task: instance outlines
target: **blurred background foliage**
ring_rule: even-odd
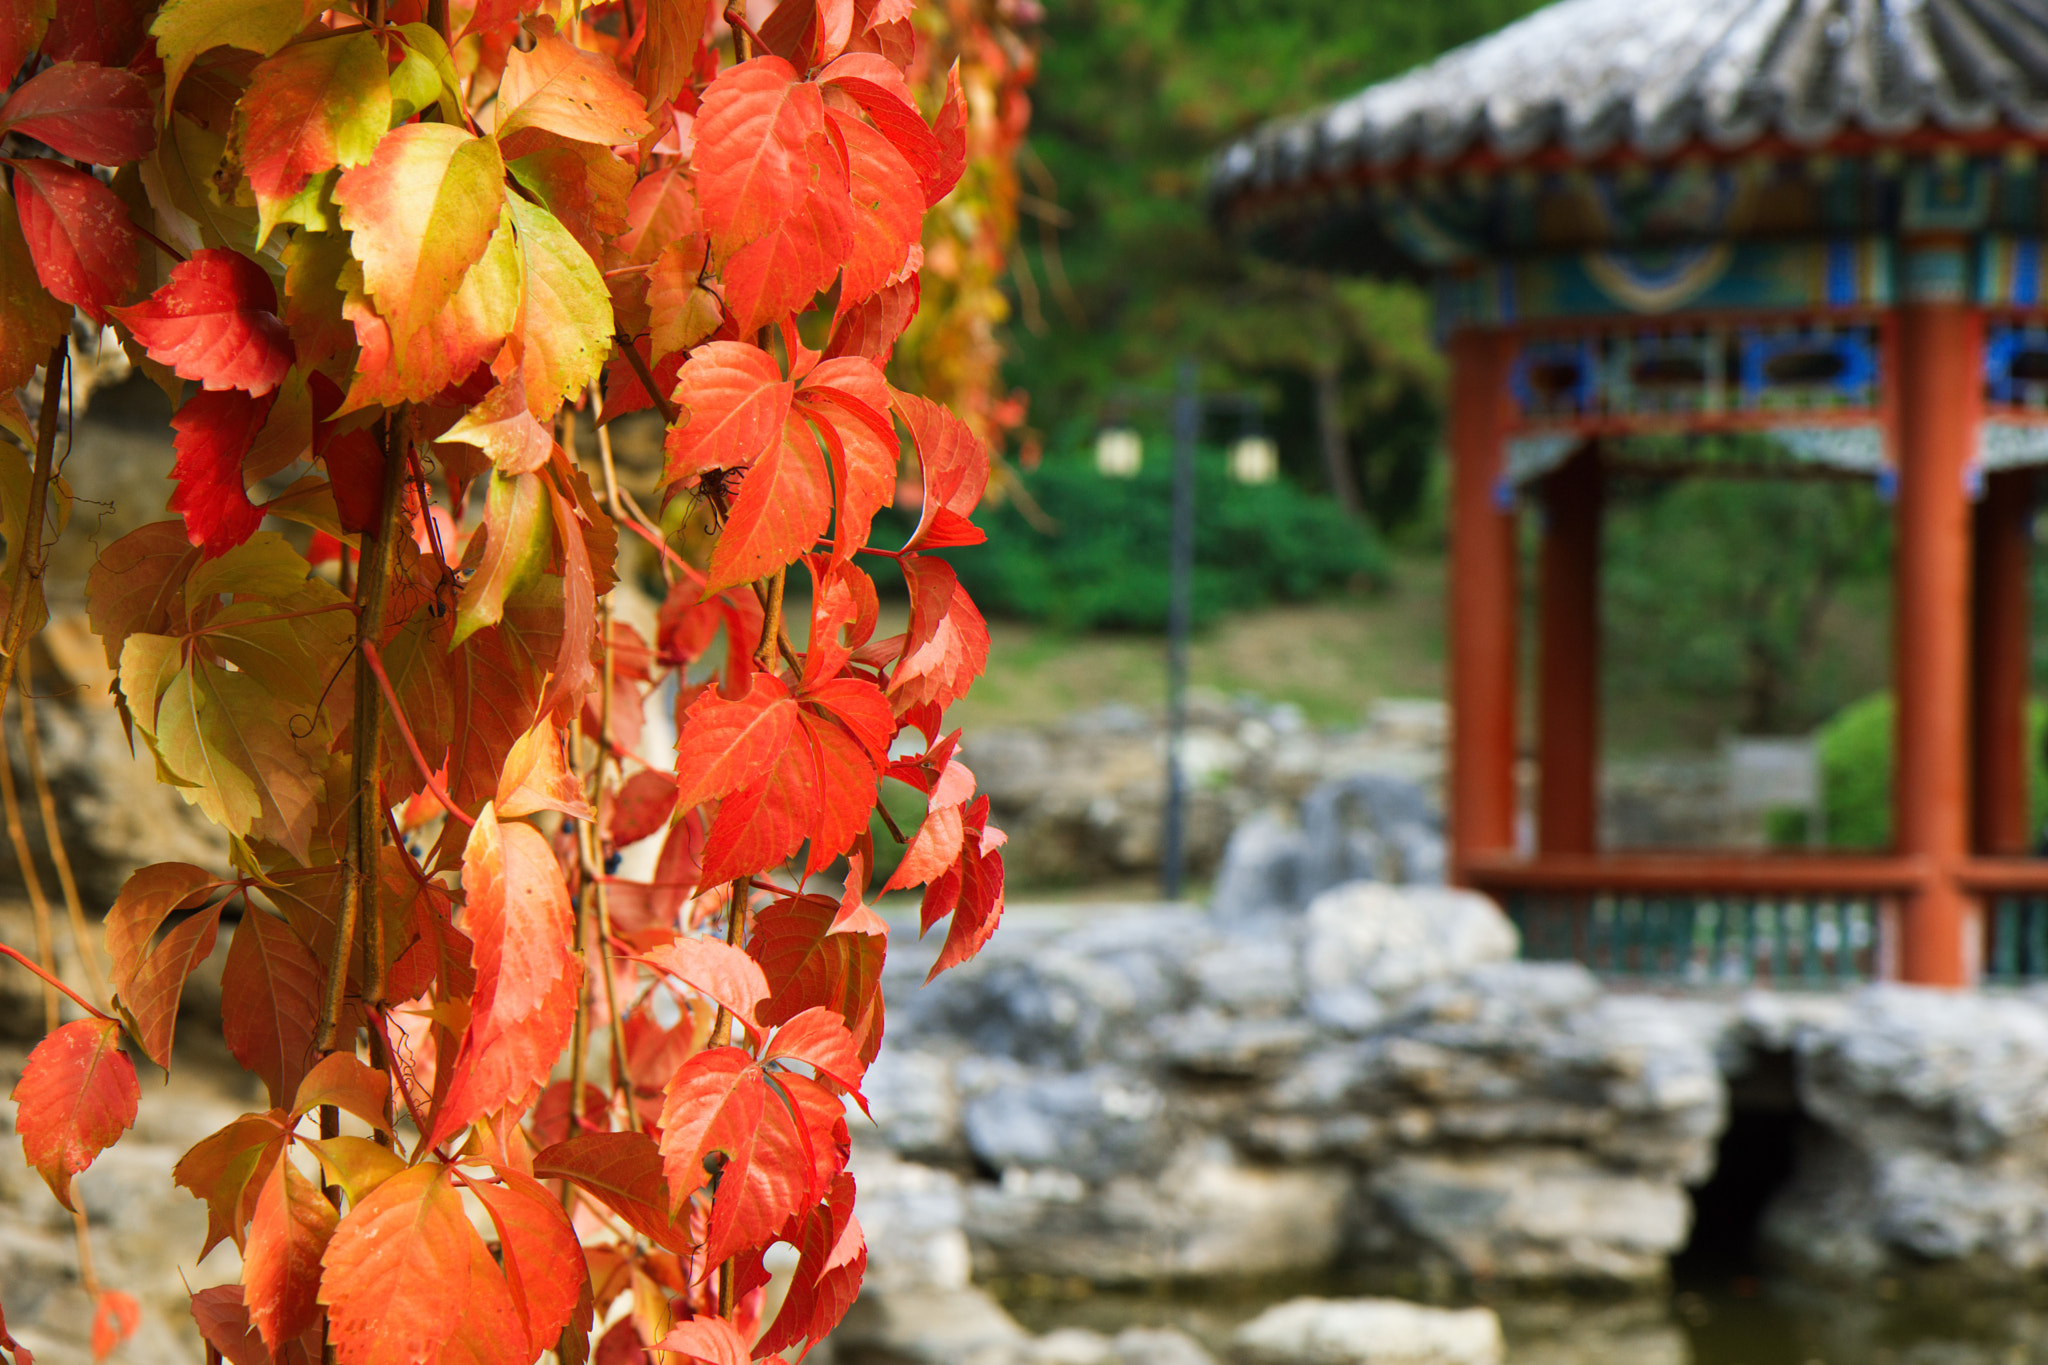
[[[1531,0],[1293,0],[1048,0],[1040,41],[1035,117],[1020,162],[1021,247],[1012,264],[1011,382],[1030,394],[1031,420],[1054,450],[1080,447],[1119,387],[1168,384],[1176,356],[1195,355],[1210,387],[1258,387],[1269,397],[1266,431],[1277,438],[1287,473],[1388,532],[1432,535],[1431,466],[1439,428],[1443,369],[1430,338],[1427,302],[1415,285],[1336,279],[1262,264],[1234,251],[1211,230],[1203,199],[1204,164],[1229,139],[1270,117],[1298,112],[1409,68],[1535,8]]]

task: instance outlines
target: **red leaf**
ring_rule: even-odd
[[[207,247],[173,268],[168,282],[140,304],[109,310],[126,324],[152,360],[167,366],[183,378],[200,381],[206,390],[238,389],[259,397],[278,387],[295,358],[289,331],[276,315],[277,295],[272,279],[259,265],[232,249]]]
[[[798,211],[808,197],[830,147],[823,139],[824,105],[819,87],[803,81],[793,66],[777,56],[762,56],[723,70],[705,91],[694,129],[696,148],[692,163],[703,221],[722,257],[769,233]]]
[[[683,414],[666,436],[667,466],[664,480],[673,483],[685,481],[708,469],[748,467],[782,437],[795,386],[784,380],[774,358],[756,346],[742,342],[712,341],[698,347],[681,369],[672,397]]]
[[[847,53],[818,74],[819,83],[845,91],[868,115],[917,177],[924,207],[935,205],[953,185],[960,172],[955,168],[947,180],[948,153],[920,113],[902,73],[887,59],[875,53]]]
[[[528,1358],[505,1348],[515,1342],[523,1349],[525,1334],[512,1298],[487,1249],[471,1226],[446,1168],[427,1162],[386,1179],[340,1221],[325,1257],[318,1300],[326,1306],[337,1359],[347,1365],[423,1365],[443,1361],[503,1362]],[[474,1344],[466,1355],[456,1343]]]
[[[520,1358],[530,1360],[555,1347],[588,1285],[588,1274],[579,1242],[560,1203],[531,1176],[499,1167],[500,1186],[471,1181],[469,1188],[482,1201],[496,1231],[506,1284],[525,1332],[525,1348]]]
[[[0,127],[39,139],[67,157],[112,166],[146,157],[156,146],[153,102],[147,85],[134,72],[112,67],[64,62],[48,68],[17,89],[0,109]]]
[[[815,437],[802,421],[786,420],[779,440],[750,466],[714,549],[707,576],[706,592],[713,592],[771,574],[809,550],[828,528],[833,503],[828,463]]]
[[[914,272],[910,277],[864,300],[843,300],[825,354],[829,358],[855,355],[882,365],[888,363],[893,347],[917,312],[920,294],[920,277]]]
[[[945,98],[932,129],[940,154],[940,166],[937,176],[927,184],[928,202],[935,204],[955,187],[964,171],[967,157],[966,137],[969,118],[957,60],[948,74]]]
[[[782,682],[772,674],[758,673],[751,676],[747,696],[732,701],[707,690],[688,708],[679,741],[677,764],[678,808],[687,809],[745,787],[767,773],[788,743],[796,725],[797,706]]]
[[[771,989],[769,1000],[757,1010],[757,1018],[768,1027],[783,1023],[812,1008],[822,1006],[835,1010],[852,1030],[863,1033],[863,1060],[871,1062],[879,1043],[880,1027],[863,1023],[868,1010],[880,1006],[879,984],[886,950],[886,933],[833,929],[840,905],[829,896],[806,895],[776,901],[758,912],[748,951],[760,962]]]
[[[729,254],[720,271],[725,309],[738,333],[748,335],[761,326],[778,323],[810,307],[817,295],[829,287],[853,246],[854,220],[844,163],[821,134],[816,159],[816,187],[786,218]]]
[[[454,1065],[454,1081],[434,1123],[433,1143],[438,1144],[481,1115],[507,1106],[524,1107],[539,1093],[571,1033],[580,966],[573,952],[572,915],[560,868],[542,835],[523,823],[502,824],[488,805],[471,832],[462,862],[466,898],[463,927],[473,941],[477,983],[470,1020]]]
[[[884,135],[852,115],[831,108],[827,116],[847,155],[853,209],[851,251],[844,259],[841,306],[865,298],[904,276],[913,264],[912,250],[919,242],[924,219],[923,202],[917,175],[905,158]]]
[[[101,1290],[95,1301],[90,1338],[91,1348],[95,1362],[103,1360],[122,1344],[133,1336],[140,1322],[140,1305],[130,1294],[115,1290]]]
[[[20,225],[42,285],[61,301],[76,306],[102,325],[108,321],[108,308],[129,294],[138,279],[137,235],[120,200],[95,177],[50,159],[13,161]]]
[[[579,48],[542,26],[530,51],[509,51],[494,105],[499,114],[495,132],[509,159],[523,156],[528,149],[517,137],[522,130],[545,130],[575,140],[606,145],[634,142],[649,130],[644,103],[609,60]]]
[[[648,837],[665,826],[676,806],[677,790],[675,780],[670,775],[652,770],[641,770],[630,777],[619,787],[612,801],[609,837],[615,847],[624,848]]]
[[[706,1264],[717,1265],[742,1248],[769,1241],[808,1201],[812,1183],[810,1134],[755,1061],[738,1048],[712,1048],[691,1058],[671,1081],[662,1113],[660,1146],[670,1193],[677,1209],[717,1171],[717,1183],[706,1233]]]
[[[990,641],[985,622],[947,562],[926,556],[905,554],[899,562],[911,597],[911,613],[902,653],[891,673],[888,692],[898,707],[927,704],[943,707],[967,693],[970,685],[986,668]]]
[[[966,520],[980,501],[989,476],[989,459],[986,446],[955,413],[927,399],[897,392],[894,407],[910,430],[919,456],[924,490],[920,521],[903,549],[977,543],[985,537]]]
[[[678,1325],[656,1345],[656,1349],[675,1352],[705,1365],[749,1365],[753,1355],[745,1339],[726,1319],[701,1317],[691,1319]]]
[[[927,931],[940,919],[951,913],[953,920],[940,953],[926,980],[977,955],[997,926],[1004,904],[1004,870],[998,849],[1002,840],[1001,832],[987,828],[988,797],[977,798],[964,812],[965,836],[959,862],[927,887],[921,907],[922,929]]]
[[[267,1349],[250,1319],[239,1284],[228,1284],[197,1291],[191,1295],[190,1311],[203,1339],[231,1365],[318,1365],[321,1343],[316,1335],[290,1343],[275,1356]]]
[[[812,1066],[814,1070],[852,1092],[865,1110],[865,1102],[857,1092],[866,1070],[856,1041],[842,1016],[835,1009],[819,1006],[804,1011],[775,1031],[763,1056],[763,1061],[796,1060]]]
[[[842,1173],[834,1181],[829,1203],[806,1212],[794,1241],[800,1256],[780,1312],[752,1349],[761,1353],[783,1350],[801,1340],[820,1341],[837,1326],[859,1292],[868,1257],[860,1225],[853,1215],[855,1193],[854,1176]]]
[[[308,1072],[290,1100],[290,1113],[305,1114],[320,1106],[333,1106],[384,1133],[391,1133],[391,1076],[384,1070],[368,1066],[350,1052],[338,1051],[325,1056]]]
[[[51,21],[52,0],[27,3],[16,1],[0,7],[0,77],[11,82],[23,63],[43,39],[46,27]]]
[[[56,5],[42,48],[43,55],[54,61],[90,62],[124,67],[134,62],[147,37],[147,30],[156,6],[148,0],[64,0]],[[11,73],[19,64],[19,57],[8,62],[4,43],[0,43],[0,69]]]
[[[250,501],[243,479],[242,464],[262,428],[275,398],[275,392],[255,398],[238,389],[196,392],[173,417],[176,457],[171,476],[178,484],[169,501],[169,508],[183,517],[188,540],[210,560],[247,541],[261,523],[263,512]]]
[[[676,1223],[670,1216],[671,1201],[663,1175],[661,1156],[653,1140],[642,1133],[578,1133],[538,1153],[534,1159],[534,1175],[541,1179],[567,1179],[602,1202],[634,1229],[671,1251],[686,1255],[690,1247],[687,1227]]]
[[[320,1189],[298,1172],[289,1160],[278,1159],[264,1179],[242,1254],[244,1296],[250,1319],[274,1357],[319,1322],[320,1311],[317,1299],[322,1259],[339,1217]]]
[[[178,1010],[185,981],[213,949],[223,905],[217,903],[175,925],[132,975],[115,977],[114,985],[121,1004],[133,1021],[137,1042],[151,1059],[168,1070]]]
[[[751,1032],[761,1032],[754,1020],[754,1008],[769,995],[767,983],[757,963],[740,949],[712,939],[683,937],[655,948],[640,958],[646,963],[673,976],[730,1010]]]
[[[70,1181],[134,1123],[139,1107],[139,1087],[132,1062],[119,1048],[120,1026],[108,1020],[86,1019],[66,1024],[44,1038],[30,1053],[10,1097],[19,1106],[14,1117],[27,1161],[41,1174],[61,1204],[71,1210]]]

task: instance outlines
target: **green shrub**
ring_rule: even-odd
[[[1135,479],[1104,479],[1084,457],[1055,458],[1021,477],[1027,494],[1055,525],[1049,532],[1033,528],[1014,498],[978,514],[989,543],[948,553],[972,597],[985,611],[1077,630],[1104,627],[1157,631],[1167,623],[1171,495],[1169,459],[1155,452]],[[1306,600],[1333,590],[1383,584],[1388,566],[1386,550],[1371,528],[1346,517],[1330,499],[1308,494],[1287,480],[1249,487],[1229,479],[1222,456],[1204,453],[1197,463],[1196,564],[1192,602],[1197,622],[1274,601]]]
[[[1892,840],[1892,796],[1895,706],[1889,691],[1871,694],[1840,710],[1819,729],[1818,737],[1828,846],[1840,849],[1884,849]],[[2037,830],[2048,815],[2048,767],[2042,766],[2042,739],[2048,731],[2048,705],[2037,701],[2029,704],[2027,750],[2029,762],[2030,821]]]

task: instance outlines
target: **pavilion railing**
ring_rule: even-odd
[[[1650,855],[1493,860],[1466,868],[1468,880],[1496,897],[1518,927],[1525,959],[1577,961],[1605,976],[1700,987],[1766,985],[1795,989],[1838,989],[1884,976],[1890,908],[1924,875],[1917,861],[1894,858]]]
[[[1525,959],[1577,961],[1604,975],[1677,985],[1712,986],[1772,985],[1789,989],[1837,988],[1889,976],[1898,906],[1929,875],[1924,861],[1903,856],[1626,855],[1480,860],[1463,869],[1466,880],[1497,898],[1520,931]],[[2048,981],[2048,859],[1979,859],[1968,862],[1958,878],[1982,908],[1981,983],[2007,987]]]

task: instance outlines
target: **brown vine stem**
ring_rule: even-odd
[[[38,958],[48,977],[43,992],[46,1032],[55,1032],[62,1021],[58,997],[47,981],[56,975],[53,922],[49,903],[33,858],[23,820],[10,756],[0,751],[0,799],[4,799],[5,821],[33,912]]]
[[[628,337],[621,333],[614,336],[614,343],[623,350],[632,369],[667,425],[673,426],[680,416],[680,410],[670,398],[662,393],[645,359],[641,357]]]
[[[382,921],[376,910],[377,861],[382,839],[382,804],[377,771],[384,706],[369,652],[358,648],[352,745],[352,806],[342,861],[341,903],[333,954],[328,966],[320,1018],[319,1049],[323,1054],[335,1051],[345,996],[348,959],[366,908],[364,1007],[372,1012],[382,1004],[385,971]],[[375,647],[382,639],[392,554],[403,516],[404,422],[400,414],[385,417],[382,522],[374,536],[365,533],[361,567],[357,583],[357,640]]]
[[[22,731],[26,758],[43,824],[47,850],[57,873],[78,955],[95,997],[104,1002],[111,1000],[97,959],[73,869],[58,823],[55,799],[43,760],[31,680],[32,659],[25,656],[18,668]]]
[[[754,656],[757,667],[765,671],[770,668],[783,635],[783,609],[787,570],[786,566],[777,570],[769,582],[762,632]]]
[[[69,331],[54,344],[44,364],[43,399],[39,409],[35,457],[22,540],[10,580],[4,639],[0,639],[0,706],[12,688],[18,660],[27,633],[29,580],[34,579],[40,592],[43,519],[52,472],[60,403],[69,359]],[[45,981],[54,980],[54,949],[47,901],[43,899],[21,823],[10,763],[0,750],[0,769],[10,832],[36,914],[39,954],[50,969]],[[57,1000],[45,987],[45,1018],[52,1032],[60,1020]]]

